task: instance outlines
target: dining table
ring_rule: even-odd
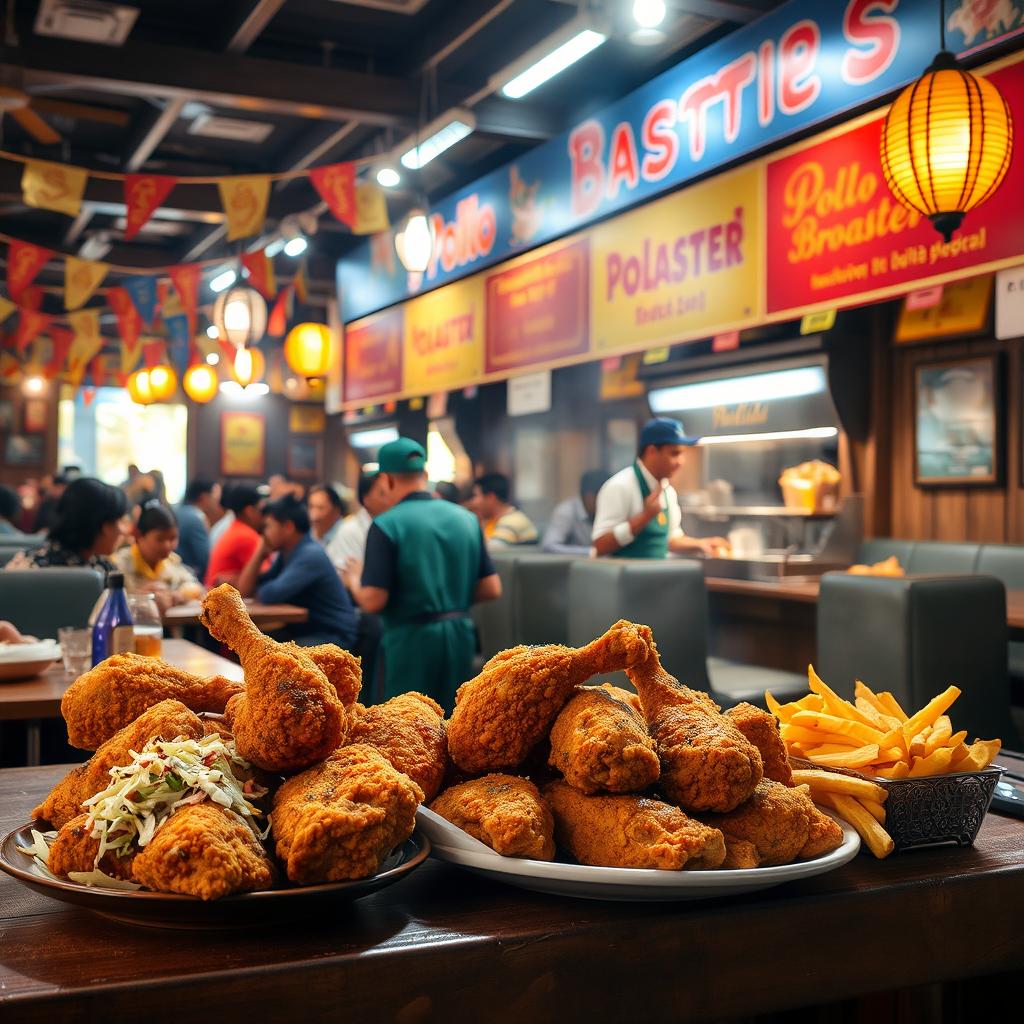
[[[346,905],[324,902],[315,913],[221,930],[172,930],[121,923],[49,898],[0,873],[0,1017],[6,1024],[123,1018],[235,1020],[357,1020],[419,1024],[427,1022],[538,1022],[767,1020],[808,1007],[822,1008],[790,1020],[872,1020],[987,1019],[1018,1007],[1024,970],[1024,821],[989,812],[973,847],[943,846],[897,853],[882,861],[864,852],[835,870],[751,894],[686,902],[615,902],[547,895],[508,886],[431,858],[394,885]],[[0,836],[23,824],[31,807],[61,778],[66,766],[0,770]]]
[[[245,606],[252,621],[262,628],[275,625],[301,624],[307,622],[309,617],[308,609],[288,604],[265,604],[252,599],[245,599]],[[200,625],[202,603],[198,599],[167,608],[162,614],[162,623],[172,636],[180,638],[183,634],[186,627]]]
[[[41,720],[59,718],[61,698],[76,677],[68,675],[59,661],[35,677],[24,680],[0,683],[0,721],[24,721],[28,722],[26,764],[31,765],[38,764],[40,751],[39,724]],[[162,659],[176,667],[199,676],[221,675],[232,680],[241,680],[243,676],[241,665],[189,641],[171,638],[163,640]]]

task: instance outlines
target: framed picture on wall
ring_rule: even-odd
[[[38,435],[11,435],[7,437],[4,452],[4,460],[10,466],[40,466],[44,460],[44,436]]]
[[[23,429],[25,433],[41,433],[46,432],[48,412],[48,404],[45,398],[28,398],[24,400],[23,411]]]
[[[967,487],[998,484],[1001,479],[1003,447],[999,398],[999,355],[992,355],[917,365],[915,376],[915,484],[920,487],[943,486]]]
[[[298,478],[306,478],[319,477],[321,473],[321,463],[322,443],[320,439],[315,437],[291,437],[288,444],[287,459],[288,472],[290,476]]]
[[[12,401],[7,399],[0,399],[0,433],[7,433],[13,428],[14,422],[14,405]]]
[[[222,411],[221,416],[221,475],[229,477],[263,478],[265,467],[265,417],[258,413],[235,411]]]

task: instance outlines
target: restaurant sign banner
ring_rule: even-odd
[[[900,205],[891,195],[880,167],[879,146],[884,117],[879,115],[766,161],[766,257],[768,314],[798,311],[855,297],[859,303],[905,292],[909,284],[1017,261],[1022,250],[1020,197],[1024,192],[1024,160],[1014,159],[1000,188],[983,205],[969,213],[951,241],[945,243],[928,220]],[[1016,125],[1024,124],[1024,60],[987,73],[1009,104]]]
[[[419,292],[473,273],[660,194],[822,122],[886,96],[918,77],[939,49],[937,0],[792,0],[678,64],[599,113],[438,203],[430,212],[436,245],[425,275],[408,275],[394,259],[381,258],[381,247],[366,241],[338,264],[338,285],[346,323]],[[983,50],[1024,29],[1012,0],[997,4],[950,0],[947,5],[947,47],[957,53]]]
[[[348,326],[345,332],[344,349],[343,392],[346,403],[359,402],[391,395],[401,391],[403,366],[403,307],[397,307]]]
[[[593,264],[591,349],[596,356],[707,335],[711,330],[757,322],[760,318],[761,252],[759,200],[761,168],[755,165],[671,195],[601,225],[590,231]]]

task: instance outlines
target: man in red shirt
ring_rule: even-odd
[[[261,533],[264,523],[262,508],[263,499],[257,487],[247,484],[239,484],[226,488],[221,503],[234,513],[235,519],[212,548],[204,582],[207,589],[227,582],[237,587],[239,576],[261,543]]]

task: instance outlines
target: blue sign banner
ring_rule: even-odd
[[[425,274],[408,275],[396,258],[391,232],[373,237],[338,263],[337,278],[343,320],[349,322],[408,297],[475,272],[658,195],[845,112],[884,97],[918,77],[940,49],[938,0],[794,0],[704,49],[596,115],[435,205],[430,215],[435,237],[432,259]],[[946,3],[946,46],[955,52],[977,52],[1024,31],[1024,0],[1007,0],[1001,5],[978,5],[970,0]],[[978,7],[995,9],[987,22]]]

